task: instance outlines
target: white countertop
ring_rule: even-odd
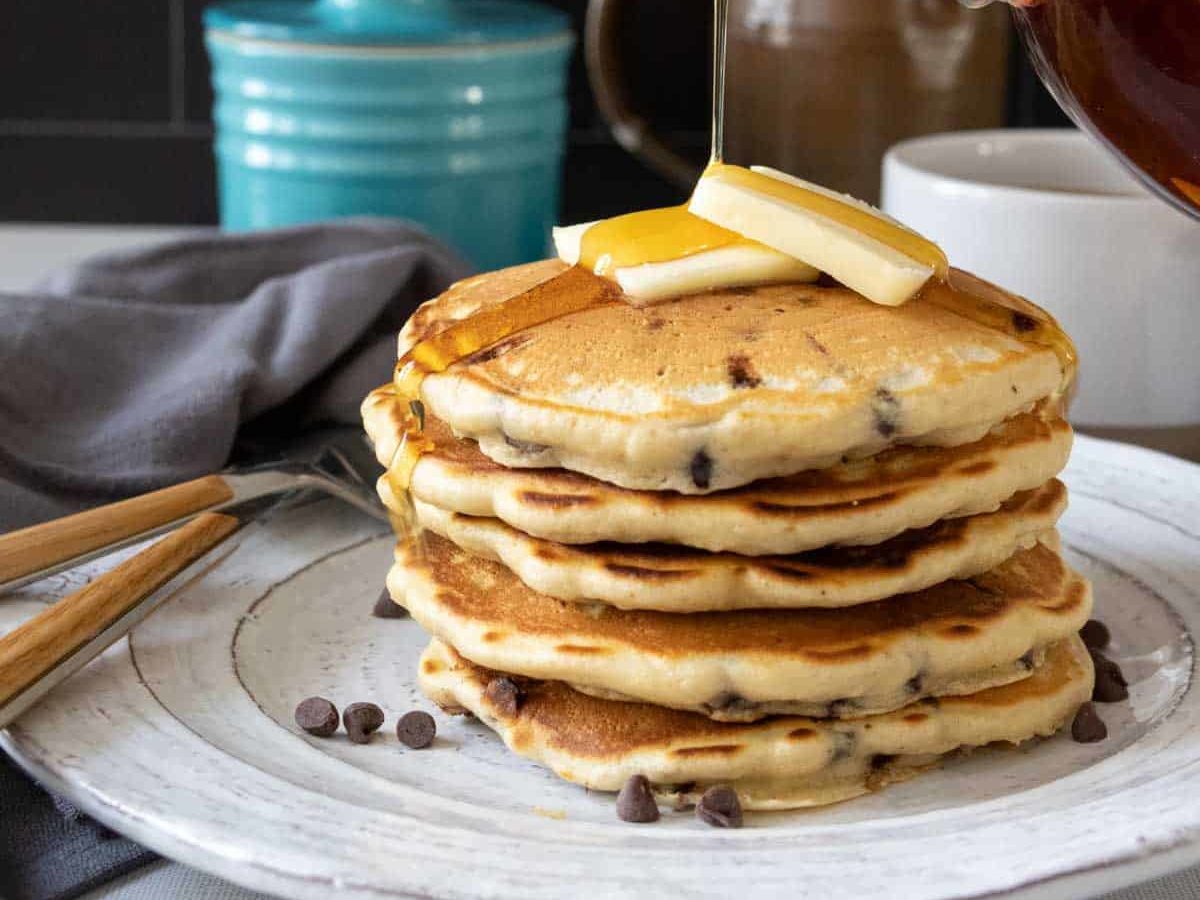
[[[0,224],[0,290],[24,289],[55,269],[97,253],[155,243],[207,230],[200,227],[157,225],[87,225],[50,223],[8,223]]]

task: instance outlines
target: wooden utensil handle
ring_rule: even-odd
[[[0,536],[0,583],[20,578],[144,532],[233,498],[233,490],[222,476],[210,475],[132,498],[19,530]]]
[[[0,708],[25,691],[62,662],[74,654],[185,568],[238,529],[238,518],[218,513],[205,513],[96,579],[83,588],[54,604],[0,639]]]

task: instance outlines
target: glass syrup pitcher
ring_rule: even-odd
[[[1200,0],[1010,0],[1016,25],[1041,79],[1071,118],[1116,154],[1143,183],[1180,210],[1200,219]],[[986,6],[991,0],[961,0],[966,6]]]

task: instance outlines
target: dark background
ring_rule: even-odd
[[[0,35],[0,220],[208,224],[217,221],[209,113],[212,101],[200,16],[207,0],[53,0],[7,0]],[[707,17],[696,14],[698,0],[654,0],[639,6],[640,27],[626,36],[632,76],[643,89],[651,118],[670,133],[675,143],[702,155],[707,141]],[[615,145],[595,109],[578,52],[571,72],[571,134],[564,194],[564,221],[577,221],[680,200],[678,192]],[[1061,125],[1065,121],[1029,70],[1021,52],[1014,52],[1009,91],[1009,125]],[[570,14],[579,32],[587,0],[550,0]]]

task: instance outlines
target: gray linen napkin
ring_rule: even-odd
[[[357,424],[359,403],[366,392],[387,379],[395,360],[395,334],[415,306],[467,272],[467,266],[449,250],[407,224],[373,219],[352,219],[337,223],[242,235],[213,235],[186,239],[142,250],[100,256],[47,279],[28,294],[0,294],[0,532],[217,470],[225,464],[240,433],[285,437],[317,424]],[[0,897],[11,900],[71,898],[154,858],[152,854],[80,817],[36,787],[0,753]]]

